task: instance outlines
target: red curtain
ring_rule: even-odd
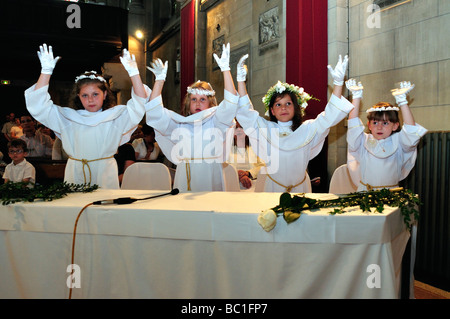
[[[327,24],[328,0],[286,0],[286,82],[297,85],[302,87],[309,93],[320,100],[320,102],[311,100],[306,111],[306,118],[315,118],[319,113],[323,111],[327,102],[327,87],[328,75],[327,64],[328,59],[327,44],[328,40],[327,35]]]
[[[181,60],[180,89],[181,103],[183,101],[187,87],[194,82],[195,72],[195,67],[194,63],[195,59],[195,0],[192,0],[191,2],[181,9]]]
[[[327,93],[328,73],[327,64],[328,59],[327,44],[328,40],[327,33],[327,24],[328,0],[286,0],[286,82],[303,87],[308,92],[320,100],[320,102],[313,100],[309,101],[304,120],[316,118],[319,113],[323,111],[327,103]],[[328,144],[326,140],[322,150],[319,155],[310,161],[308,167],[308,172],[311,178],[320,177],[320,185],[312,185],[313,192],[328,193],[328,177],[327,168]]]

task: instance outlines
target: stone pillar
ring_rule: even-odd
[[[129,49],[130,53],[134,54],[136,58],[141,76],[145,80],[145,67],[146,61],[145,56],[147,36],[146,27],[146,20],[145,22],[146,11],[144,5],[143,0],[132,0],[129,7],[129,14],[128,19]],[[137,30],[141,30],[144,34],[144,39],[138,39],[135,34]]]
[[[338,56],[340,55],[344,56],[349,53],[348,16],[348,0],[328,0],[328,63],[334,67],[338,60]],[[347,144],[346,140],[347,126],[347,121],[346,119],[335,126],[331,128],[328,137],[328,173],[330,178],[337,167],[346,163],[347,155]],[[331,97],[333,86],[333,78],[328,74],[328,98]],[[349,70],[353,63],[349,62]],[[346,90],[342,93],[345,94]],[[352,57],[350,57],[351,62]]]

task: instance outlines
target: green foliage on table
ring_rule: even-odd
[[[421,204],[419,197],[410,190],[400,188],[395,190],[384,189],[373,191],[357,192],[341,196],[335,199],[327,200],[321,200],[308,198],[303,195],[305,194],[293,195],[284,192],[280,197],[280,204],[271,209],[278,215],[282,215],[287,223],[295,222],[300,216],[304,210],[314,211],[320,208],[335,208],[328,213],[333,215],[345,213],[345,208],[350,207],[358,207],[364,212],[371,212],[373,207],[375,212],[382,213],[385,205],[392,207],[399,207],[405,224],[410,231],[413,222],[419,219],[419,214],[418,208]]]
[[[98,189],[98,185],[80,184],[61,182],[49,186],[41,185],[34,185],[30,183],[22,182],[15,183],[11,182],[0,185],[0,199],[3,205],[6,205],[18,202],[32,202],[36,200],[50,201],[64,197],[69,193],[82,192],[91,192]]]

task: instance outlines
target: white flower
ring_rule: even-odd
[[[211,96],[215,96],[215,91],[213,90],[207,90],[200,88],[196,88],[188,87],[187,89],[187,93],[191,94],[200,95]]]
[[[366,113],[376,112],[379,111],[379,112],[386,111],[397,111],[401,110],[399,108],[394,106],[395,107],[388,107],[382,106],[384,107],[373,107],[367,110]]]
[[[313,98],[313,97],[304,91],[304,88],[294,85],[286,83],[281,83],[283,82],[279,81],[267,91],[266,95],[262,98],[262,102],[263,102],[265,106],[266,112],[268,111],[270,102],[274,94],[281,94],[285,92],[289,92],[295,94],[297,101],[298,105],[303,109],[300,111],[304,112],[304,110],[308,104],[306,102]]]
[[[275,88],[276,88],[276,92],[279,93],[283,93],[286,89],[286,87],[279,81],[278,81]]]
[[[260,213],[257,220],[258,222],[266,232],[270,232],[276,225],[277,221],[277,215],[271,208]]]
[[[84,75],[77,76],[75,79],[75,83],[76,83],[80,80],[90,78],[88,79],[98,80],[106,83],[106,80],[101,76],[97,76],[94,74],[88,75],[82,74]],[[94,73],[96,72],[94,71],[90,71]],[[89,73],[91,72],[87,72],[85,73]]]

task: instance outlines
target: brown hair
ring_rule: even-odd
[[[102,109],[105,110],[115,106],[116,105],[116,101],[115,97],[112,92],[107,83],[97,79],[85,78],[77,81],[74,85],[71,93],[69,107],[74,109],[79,110],[85,109],[84,108],[78,95],[82,87],[89,84],[96,84],[101,91],[108,93],[103,103]],[[83,74],[84,75],[89,76],[93,75],[101,77],[102,76],[92,72],[87,72]]]
[[[190,93],[186,93],[182,107],[181,114],[185,116],[191,115],[190,112]],[[196,88],[210,91],[214,91],[211,85],[207,82],[203,81],[197,81],[189,86],[189,87],[194,89]],[[212,96],[208,95],[207,97],[209,100],[210,107],[217,106],[217,101],[214,95]]]
[[[389,121],[393,123],[400,123],[400,121],[398,111],[393,110],[389,110],[387,111],[376,111],[368,113],[367,117],[368,121],[374,120],[377,121]],[[387,102],[379,102],[373,106],[374,108],[383,107],[387,108],[388,107],[392,107],[394,106]],[[393,132],[399,132],[401,129],[400,124],[399,127]]]
[[[25,154],[26,152],[27,154],[28,150],[27,143],[23,140],[19,138],[15,139],[14,139],[10,141],[9,141],[7,146],[8,150],[12,147],[17,148],[21,148]]]
[[[276,92],[273,94],[269,104],[269,117],[270,121],[277,122],[278,122],[277,118],[273,115],[271,110],[273,107],[275,103],[278,98],[282,98],[286,95],[290,95],[294,108],[294,116],[293,116],[291,129],[294,131],[302,124],[302,118],[301,109],[298,103],[297,97],[295,93],[287,91],[286,91],[282,93],[279,93]]]

